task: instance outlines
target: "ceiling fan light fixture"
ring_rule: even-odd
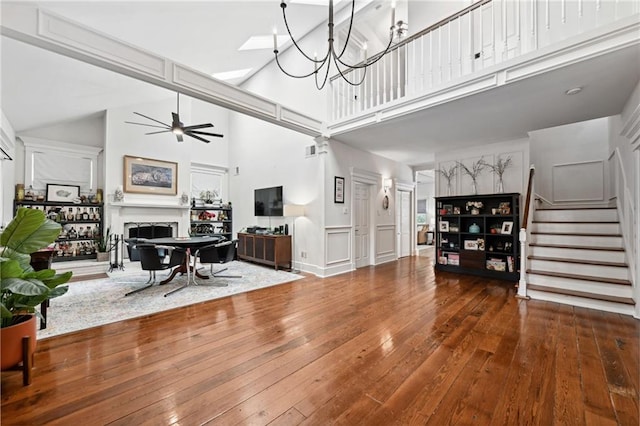
[[[156,131],[145,133],[145,135],[153,135],[163,133],[171,133],[175,135],[178,142],[184,142],[183,135],[193,138],[205,143],[209,143],[211,142],[202,136],[217,137],[223,137],[223,134],[202,131],[202,129],[206,129],[214,127],[214,125],[210,123],[205,123],[186,126],[181,122],[179,113],[180,107],[179,96],[179,92],[177,95],[177,112],[171,113],[172,117],[171,125],[134,111],[134,114],[154,122],[156,124],[150,124],[126,121],[124,123],[160,129]]]

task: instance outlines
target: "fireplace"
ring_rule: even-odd
[[[167,223],[125,223],[124,226],[126,231],[128,231],[128,238],[145,238],[149,239],[156,238],[171,237],[175,236],[175,231],[178,225],[177,222]]]
[[[189,236],[189,205],[163,204],[159,203],[151,204],[139,202],[124,202],[122,203],[109,203],[108,208],[109,225],[113,235],[122,235],[123,239],[138,238],[153,238]]]

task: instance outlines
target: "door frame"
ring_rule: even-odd
[[[410,252],[409,256],[417,255],[417,233],[416,214],[417,204],[415,190],[416,192],[416,184],[412,182],[405,182],[394,179],[395,195],[396,205],[395,209],[396,239],[396,258],[399,259],[401,252],[399,230],[400,232],[400,192],[409,192],[410,196],[410,219],[409,223],[410,231]]]
[[[351,182],[350,201],[352,207],[351,210],[351,260],[351,269],[356,270],[356,250],[355,221],[355,191],[356,183],[368,185],[370,194],[369,201],[370,236],[369,241],[369,265],[375,265],[376,260],[375,257],[376,232],[375,231],[377,226],[375,213],[374,202],[375,196],[374,191],[380,190],[382,177],[380,174],[365,170],[352,167],[350,169]]]

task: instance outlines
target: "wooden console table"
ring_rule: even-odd
[[[287,235],[267,235],[243,233],[238,233],[238,251],[237,249],[238,258],[258,263],[275,266],[276,271],[280,267],[292,268],[292,259],[291,236]]]

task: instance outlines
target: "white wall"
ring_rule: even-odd
[[[530,132],[531,161],[536,167],[535,187],[536,193],[552,204],[603,204],[609,201],[608,168],[607,164],[609,131],[607,118],[593,120],[545,129]]]
[[[621,115],[609,118],[609,141],[611,180],[611,191],[616,197],[616,203],[621,221],[621,225],[628,263],[630,268],[634,287],[634,300],[640,300],[640,263],[638,259],[640,251],[640,233],[637,229],[640,225],[640,84],[639,82],[625,104]],[[640,303],[636,303],[635,317],[640,319]]]
[[[0,160],[0,177],[2,181],[2,185],[0,185],[0,226],[6,225],[13,217],[13,207],[14,189],[17,182],[15,172],[17,160],[15,138],[15,133],[13,127],[1,109],[0,110],[0,117],[1,121],[0,132],[0,145],[3,149],[13,160]]]
[[[261,121],[241,114],[231,113],[230,125],[234,141],[229,145],[230,185],[231,200],[234,208],[234,232],[239,232],[249,226],[255,225],[272,228],[281,225],[288,224],[292,233],[293,218],[273,217],[254,217],[254,189],[276,186],[283,186],[284,204],[301,204],[306,206],[306,217],[296,219],[295,249],[297,254],[295,259],[300,268],[314,272],[315,265],[321,263],[317,240],[322,228],[322,187],[319,181],[322,177],[321,162],[319,156],[305,158],[305,146],[315,144],[313,140],[308,136]],[[302,251],[308,252],[306,259],[299,256]]]
[[[32,137],[53,140],[87,146],[104,147],[104,134],[105,130],[104,119],[104,111],[85,117],[78,119],[43,127],[21,131],[20,136]]]
[[[509,193],[517,192],[522,194],[526,187],[526,181],[529,169],[529,142],[525,139],[516,140],[485,145],[471,148],[440,153],[436,155],[436,170],[446,170],[457,162],[461,162],[469,167],[475,162],[481,159],[493,165],[499,157],[505,160],[511,156],[512,164],[506,171],[504,175],[504,192]],[[472,194],[472,187],[471,180],[458,166],[452,185],[452,195],[459,195]],[[490,194],[496,192],[497,178],[490,169],[485,169],[478,175],[478,194]],[[447,196],[447,181],[436,171],[436,196]]]

